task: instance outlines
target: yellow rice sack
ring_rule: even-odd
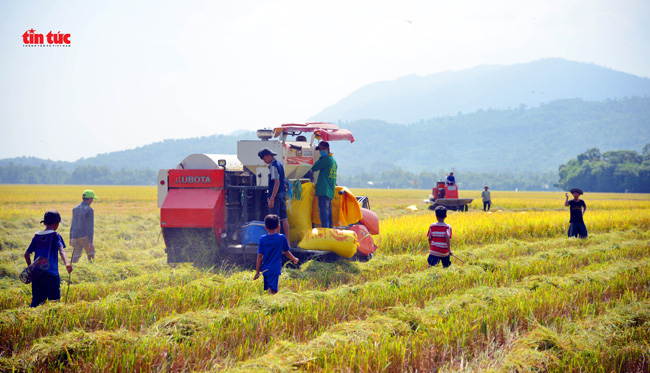
[[[359,246],[356,233],[350,230],[342,230],[330,228],[314,228],[306,233],[298,245],[301,249],[310,250],[318,250],[331,251],[342,257],[349,258],[355,255],[358,247]]]
[[[299,242],[301,238],[307,231],[312,229],[312,202],[314,198],[315,188],[314,183],[309,182],[302,184],[302,198],[290,198],[290,204],[287,209],[288,220],[290,231],[290,235],[289,239],[292,244]]]

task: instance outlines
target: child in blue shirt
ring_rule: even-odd
[[[60,278],[58,270],[58,262],[57,253],[60,255],[68,273],[72,273],[72,266],[68,261],[66,254],[64,241],[60,234],[56,232],[61,221],[60,214],[56,211],[46,211],[44,218],[41,222],[46,226],[44,231],[36,233],[24,255],[27,265],[31,265],[31,253],[34,253],[35,259],[39,257],[45,258],[48,263],[48,267],[45,273],[32,280],[32,301],[29,307],[36,307],[47,300],[56,301],[60,300]]]
[[[280,219],[277,215],[267,215],[264,220],[266,229],[268,234],[261,237],[258,247],[257,256],[256,271],[253,280],[257,279],[262,272],[264,280],[264,290],[268,290],[270,295],[276,294],[278,290],[279,277],[281,273],[282,265],[282,259],[281,254],[284,253],[295,265],[299,261],[291,252],[286,237],[282,234],[278,232]]]

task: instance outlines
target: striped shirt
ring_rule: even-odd
[[[430,225],[427,236],[430,246],[430,255],[441,257],[446,257],[450,255],[450,251],[449,246],[447,243],[447,238],[451,239],[452,235],[452,230],[451,226],[445,223],[441,222],[437,222]]]

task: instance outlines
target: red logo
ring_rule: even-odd
[[[25,47],[70,47],[70,40],[71,34],[62,34],[60,31],[54,34],[51,30],[47,35],[39,34],[35,33],[35,30],[32,28],[24,33],[22,36],[23,42]],[[47,44],[44,42],[47,41]]]

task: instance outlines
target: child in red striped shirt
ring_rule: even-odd
[[[435,266],[441,261],[444,268],[451,266],[450,256],[451,254],[450,246],[450,240],[452,236],[452,227],[444,222],[444,221],[447,216],[447,209],[443,206],[436,206],[435,211],[437,222],[430,225],[427,236],[430,246],[430,251],[427,260],[430,266]]]

